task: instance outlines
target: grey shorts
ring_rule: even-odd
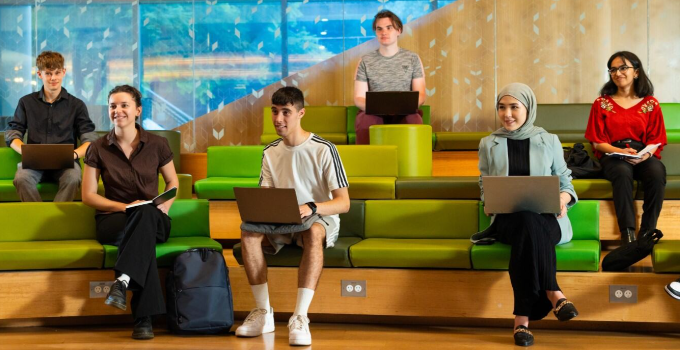
[[[272,225],[263,225],[262,229],[258,229],[249,224],[244,223],[241,227],[243,231],[264,233],[266,237],[271,245],[263,245],[263,252],[272,255],[276,254],[286,245],[295,244],[303,248],[303,242],[301,232],[281,233],[271,232]],[[328,217],[318,215],[314,215],[304,221],[303,226],[310,227],[314,224],[317,223],[325,229],[326,237],[325,248],[333,247],[338,238],[339,228],[335,221]],[[278,231],[284,230],[294,225],[277,225],[273,231]]]

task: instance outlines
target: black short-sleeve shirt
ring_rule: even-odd
[[[99,169],[105,190],[105,197],[110,200],[124,203],[128,203],[138,200],[149,200],[158,195],[158,179],[159,169],[173,160],[173,154],[167,141],[164,137],[152,134],[144,130],[137,123],[136,127],[139,133],[139,144],[128,159],[117,142],[114,130],[89,145],[84,161],[84,163],[91,167]]]

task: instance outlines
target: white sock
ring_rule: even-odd
[[[116,279],[122,281],[125,285],[126,287],[129,286],[130,278],[129,276],[125,274],[122,274]]]
[[[311,289],[305,288],[298,288],[297,301],[295,310],[293,315],[300,315],[307,316],[308,310],[312,301],[315,291]]]
[[[268,291],[268,283],[256,285],[251,285],[251,287],[256,304],[257,308],[265,309],[268,312],[270,312],[270,307]]]

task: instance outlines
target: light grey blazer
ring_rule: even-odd
[[[557,135],[547,133],[543,133],[531,137],[529,150],[530,156],[530,176],[546,176],[557,175],[560,179],[560,192],[567,192],[572,196],[572,200],[567,206],[572,207],[578,199],[571,181],[571,170],[568,169],[563,157],[563,150]],[[491,135],[481,139],[479,147],[479,168],[480,172],[479,183],[481,191],[481,200],[484,201],[484,192],[482,182],[482,176],[508,176],[509,169],[508,158],[507,138]],[[573,234],[571,224],[567,215],[557,219],[561,230],[561,239],[559,244],[568,243],[572,238]]]

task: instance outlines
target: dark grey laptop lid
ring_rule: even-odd
[[[52,170],[74,168],[74,146],[70,144],[24,144],[22,147],[22,169],[43,170]]]
[[[495,214],[512,213],[522,211],[529,211],[537,213],[560,213],[559,182],[559,177],[555,176],[482,176],[484,192],[484,205],[487,212]]]
[[[302,224],[295,190],[291,188],[253,188],[235,187],[234,191],[240,215],[243,222],[281,224]]]
[[[368,91],[366,94],[366,113],[373,115],[409,115],[417,112],[419,92],[417,91],[390,91],[376,92]]]

